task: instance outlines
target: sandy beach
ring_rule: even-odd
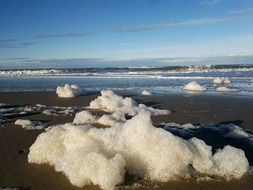
[[[45,122],[49,126],[68,122],[72,122],[75,114],[69,115],[48,116],[38,111],[21,116],[21,115],[11,116],[9,121],[3,124],[0,128],[0,187],[21,187],[21,189],[41,190],[46,189],[99,189],[99,187],[92,185],[81,188],[72,185],[64,174],[54,171],[53,167],[46,165],[29,164],[27,160],[27,156],[29,152],[29,148],[34,142],[39,134],[45,130],[26,130],[14,124],[15,120],[22,118],[22,119],[37,120]],[[219,125],[223,123],[232,123],[247,129],[253,130],[253,98],[238,97],[234,97],[226,95],[212,96],[210,95],[190,94],[188,95],[144,96],[132,96],[132,98],[138,102],[155,108],[171,110],[173,113],[169,115],[157,116],[152,116],[153,124],[158,127],[163,122],[173,122],[181,124],[190,123],[197,125]],[[50,106],[76,107],[76,112],[83,110],[85,106],[88,106],[90,101],[96,98],[99,94],[93,94],[72,98],[58,98],[54,92],[0,92],[0,102],[9,107],[32,106],[39,104]],[[172,182],[160,183],[141,181],[134,185],[137,180],[128,175],[125,182],[120,188],[141,189],[176,189],[180,190],[193,189],[250,189],[253,185],[253,179],[252,175],[247,175],[238,180],[233,180],[229,182],[223,181],[204,181],[198,182],[192,179]],[[202,135],[206,143],[216,148],[223,145],[230,144],[238,148],[238,142],[226,142],[216,137],[215,134],[202,134],[207,131],[201,131],[196,135]],[[249,164],[253,166],[253,153],[252,146],[243,145],[239,148],[244,148]],[[97,115],[101,115],[103,112],[92,112]]]

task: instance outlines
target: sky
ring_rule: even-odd
[[[0,0],[0,68],[20,68],[72,67],[141,66],[149,64],[154,65],[201,64],[217,64],[221,62],[225,64],[244,64],[253,63],[253,0]]]

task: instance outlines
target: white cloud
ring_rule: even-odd
[[[253,7],[244,9],[236,10],[232,10],[228,12],[231,14],[240,14],[253,13]]]
[[[222,1],[220,0],[203,0],[199,3],[209,5],[211,6],[214,6],[220,2]]]
[[[237,16],[232,16],[217,18],[202,18],[187,20],[180,22],[170,23],[160,24],[146,25],[132,26],[113,29],[112,32],[120,33],[121,32],[131,32],[142,31],[158,29],[169,28],[181,27],[188,26],[197,26],[202,25],[215,24],[233,21],[238,19],[242,17],[235,15]]]

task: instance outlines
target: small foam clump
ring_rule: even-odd
[[[231,82],[227,77],[216,77],[213,81],[213,83],[218,84],[227,84]]]
[[[185,129],[194,129],[199,128],[199,126],[195,126],[190,123],[187,123],[182,125],[177,123],[171,122],[169,123],[163,123],[159,124],[162,125],[167,128],[168,127],[173,127]]]
[[[197,83],[196,81],[193,81],[191,82],[186,85],[185,85],[183,89],[185,90],[194,91],[204,91],[207,89]]]
[[[112,113],[113,114],[106,115],[106,114],[100,117],[95,116],[91,113],[88,111],[82,111],[77,113],[73,121],[73,124],[79,125],[82,124],[92,124],[97,123],[103,125],[109,126],[113,126],[117,124],[116,123],[120,122],[122,123],[126,121],[125,116],[122,112],[117,111]]]
[[[42,112],[42,113],[48,116],[58,116],[55,111],[56,110],[51,109],[47,109]]]
[[[48,106],[46,105],[40,104],[36,104],[36,106],[38,109],[45,108]]]
[[[223,92],[237,92],[238,90],[239,89],[234,89],[223,86],[221,87],[216,88],[216,91]]]
[[[126,120],[125,116],[122,112],[118,111],[115,112],[109,115],[104,115],[97,120],[97,123],[108,126],[114,126],[119,123],[121,124],[122,123],[126,122]]]
[[[247,133],[244,129],[240,127],[235,125],[231,125],[230,130],[231,131],[227,134],[225,135],[228,137],[243,138],[245,138],[252,141],[253,143],[253,134],[251,134]]]
[[[91,125],[82,125],[76,126],[70,123],[59,125],[52,127],[47,131],[39,135],[35,142],[30,148],[27,160],[31,163],[36,163],[40,164],[45,163],[54,166],[56,171],[60,172],[64,172],[72,184],[81,187],[91,183],[98,185],[103,189],[114,189],[116,185],[121,184],[124,180],[124,176],[126,171],[130,174],[146,179],[160,182],[164,182],[189,177],[195,173],[199,173],[203,176],[215,176],[224,178],[228,180],[235,178],[239,178],[249,170],[249,164],[245,156],[244,151],[230,146],[226,146],[222,149],[217,150],[216,153],[212,154],[212,147],[205,144],[205,142],[196,138],[185,140],[165,130],[152,125],[151,116],[150,112],[144,111],[140,111],[136,116],[128,120],[124,123],[116,125],[110,128],[96,128]]]
[[[128,97],[124,98],[121,96],[119,96],[112,91],[110,90],[105,90],[101,91],[101,96],[97,97],[95,100],[91,101],[89,106],[87,107],[90,109],[98,109],[106,111],[112,113],[117,111],[118,112],[122,112],[123,114],[127,114],[131,116],[135,116],[137,114],[142,110],[145,110],[149,112],[153,115],[166,115],[171,113],[170,110],[167,110],[155,109],[151,107],[147,107],[146,105],[142,104],[137,105],[137,104],[133,99]]]
[[[24,128],[29,130],[38,129],[43,129],[47,126],[46,125],[39,121],[34,121],[23,119],[19,119],[15,121],[15,125],[21,125],[23,129]]]
[[[210,128],[221,133],[226,137],[236,138],[241,139],[241,140],[250,142],[252,145],[253,141],[253,134],[241,127],[233,124],[229,124],[225,125],[222,125],[217,128],[213,127]],[[225,134],[224,132],[225,130]]]
[[[71,115],[75,113],[76,109],[77,108],[70,107],[54,106],[48,109],[43,110],[42,113],[48,116],[52,116],[67,115]]]
[[[97,119],[97,118],[88,111],[82,111],[77,113],[76,113],[75,117],[73,121],[73,123],[78,125],[83,124],[95,123]]]
[[[141,95],[148,96],[152,95],[149,91],[145,90],[144,89],[141,93]]]
[[[63,86],[58,86],[56,90],[56,95],[57,93],[58,97],[65,98],[70,98],[75,97],[81,95],[81,90],[77,85],[73,85],[65,84],[65,86],[61,87]]]

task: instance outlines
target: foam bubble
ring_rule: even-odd
[[[117,111],[109,115],[104,115],[97,120],[97,123],[104,125],[111,126],[113,126],[117,124],[118,123],[122,123],[126,122],[126,119],[124,113],[120,112],[121,111]]]
[[[36,106],[38,109],[45,108],[48,106],[46,105],[40,104],[36,104]]]
[[[185,85],[183,89],[191,91],[204,91],[207,89],[205,88],[200,85],[195,81],[193,81],[191,82],[186,85]]]
[[[223,92],[237,92],[238,90],[239,89],[234,89],[223,86],[221,87],[216,88],[216,91]]]
[[[177,123],[171,122],[169,123],[163,123],[159,124],[164,126],[164,128],[168,128],[173,127],[185,129],[195,129],[200,127],[198,126],[194,126],[194,125],[190,123],[182,124],[182,125]]]
[[[147,96],[152,95],[149,91],[145,90],[144,89],[141,93],[141,95]]]
[[[15,125],[21,125],[23,129],[24,128],[29,130],[38,129],[43,129],[47,126],[46,125],[39,121],[33,121],[25,119],[19,119],[15,121]]]
[[[143,178],[160,182],[164,182],[189,177],[195,173],[199,173],[204,176],[215,176],[227,179],[239,178],[249,170],[249,164],[245,156],[244,151],[230,146],[226,146],[218,151],[213,155],[211,146],[206,145],[204,141],[196,138],[185,140],[163,129],[154,127],[152,124],[150,112],[144,111],[140,111],[136,116],[124,123],[118,124],[110,128],[96,128],[91,125],[76,126],[70,123],[54,126],[47,131],[39,135],[35,142],[30,148],[27,160],[31,163],[47,163],[55,167],[56,171],[62,171],[69,179],[71,183],[80,187],[91,183],[99,185],[103,189],[114,189],[116,185],[122,183],[124,179],[125,170],[130,174]]]
[[[106,111],[112,113],[116,111],[121,112],[125,114],[127,114],[131,116],[135,116],[137,114],[142,110],[144,110],[148,111],[152,113],[152,115],[164,115],[172,113],[168,110],[165,110],[155,109],[151,107],[148,107],[143,104],[141,104],[137,105],[137,104],[133,99],[128,97],[124,98],[121,96],[116,95],[113,91],[109,90],[104,90],[102,91],[101,92],[101,96],[97,97],[95,100],[91,101],[89,106],[87,107],[90,109],[98,109]]]
[[[48,110],[44,110],[42,113],[48,116],[58,116],[58,114],[54,111],[56,110],[50,109],[46,109]]]
[[[84,124],[95,123],[97,119],[97,117],[93,115],[88,111],[82,111],[77,113],[76,113],[75,117],[73,121],[74,124]]]
[[[72,184],[80,187],[92,183],[98,185],[103,189],[113,189],[118,184],[123,183],[125,170],[124,169],[126,163],[122,155],[116,153],[113,155],[106,151],[103,145],[100,141],[89,136],[88,132],[92,126],[87,125],[85,126],[74,126],[68,122],[67,124],[55,126],[46,132],[39,135],[34,144],[30,147],[30,151],[28,157],[28,161],[32,163],[47,163],[50,165],[55,166],[56,171],[60,172],[61,170],[67,176]]]
[[[58,86],[56,90],[56,95],[57,93],[58,97],[65,98],[70,98],[78,96],[81,94],[81,90],[77,85],[73,85],[65,84],[63,87],[59,86]]]
[[[213,81],[213,83],[218,84],[227,84],[231,82],[227,77],[216,77]]]

